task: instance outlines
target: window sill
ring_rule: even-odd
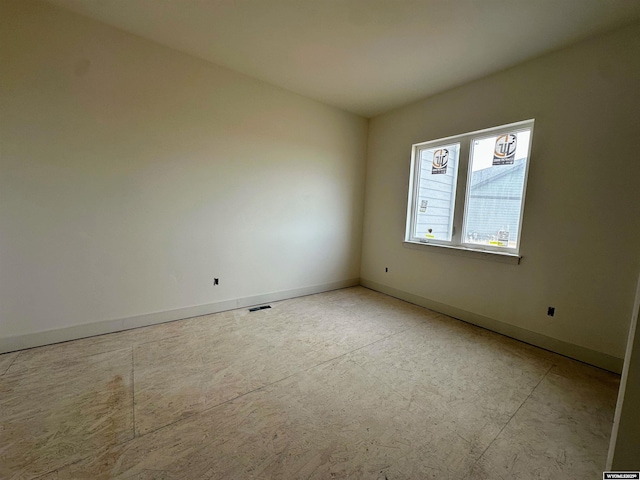
[[[418,250],[429,249],[441,253],[471,258],[488,260],[517,265],[519,264],[522,257],[519,254],[474,249],[466,247],[443,245],[410,241],[404,240],[404,247]]]

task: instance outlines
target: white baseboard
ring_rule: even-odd
[[[361,279],[361,285],[371,289],[444,314],[541,348],[554,352],[612,372],[620,374],[623,366],[623,359],[560,340],[496,320],[445,304],[435,301],[366,279]]]
[[[347,280],[283,291],[160,312],[146,314],[118,319],[107,320],[21,335],[0,338],[0,353],[4,353],[136,328],[261,304],[360,285],[450,316],[504,335],[551,351],[619,374],[622,370],[623,359],[540,334],[528,330],[406,292],[369,280],[356,278]]]
[[[107,320],[21,335],[0,338],[0,353],[4,353],[94,336],[183,319],[272,302],[359,285],[359,278],[277,292],[195,306],[116,319]]]

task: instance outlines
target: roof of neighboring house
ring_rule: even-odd
[[[475,189],[487,183],[494,181],[499,178],[514,172],[524,167],[527,158],[522,158],[514,161],[514,163],[510,165],[504,165],[499,168],[494,168],[490,167],[472,172],[471,181],[472,189]]]

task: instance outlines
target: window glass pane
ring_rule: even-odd
[[[415,209],[414,237],[421,239],[451,241],[457,172],[460,143],[418,149],[419,161],[419,175]]]
[[[531,134],[531,129],[521,130],[471,140],[471,162],[468,181],[465,219],[463,231],[463,243],[508,248],[516,248],[519,232],[527,159]]]

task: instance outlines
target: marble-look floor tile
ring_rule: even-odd
[[[28,350],[0,356],[0,478],[76,478],[169,479],[222,478],[358,478],[394,480],[420,478],[492,479],[572,477],[568,466],[591,479],[606,454],[619,377],[361,287],[356,287],[271,303],[272,308],[251,313],[245,308]]]
[[[374,342],[392,334],[394,330],[369,322],[363,322],[343,308],[331,303],[322,302],[308,297],[303,297],[304,303],[293,302],[289,305],[279,305],[271,309],[253,313],[249,313],[245,310],[236,311],[242,334],[258,342],[267,342],[273,345],[279,345],[283,348],[299,348],[308,351],[315,351],[327,360]]]
[[[9,352],[11,353],[0,354],[0,376],[4,375],[21,352]]]
[[[352,287],[293,300],[293,302],[299,300],[300,304],[295,305],[295,308],[317,308],[321,313],[329,304],[334,311],[334,315],[349,320],[369,329],[377,329],[381,334],[389,335],[423,323],[427,319],[439,314],[418,306],[360,287]]]
[[[345,306],[343,315],[351,319],[361,325],[365,325],[369,328],[377,328],[381,333],[388,334],[395,334],[413,328],[419,328],[431,320],[440,315],[429,310],[394,299],[392,302],[387,302],[381,299],[365,299],[361,304]]]
[[[132,357],[131,348],[75,359],[63,360],[14,374],[10,371],[0,378],[0,478],[6,479],[23,478],[32,478],[90,455],[96,449],[130,440],[133,436],[133,408],[131,383]]]
[[[549,357],[532,348],[523,348],[522,344],[494,334],[488,335],[482,330],[441,316],[432,319],[422,325],[400,333],[348,356],[381,382],[390,386],[423,410],[425,415],[435,420],[451,422],[456,432],[473,444],[476,451],[483,452],[553,365]]]
[[[484,454],[477,470],[482,471],[494,471],[506,479],[555,478],[569,478],[573,479],[600,478],[604,470],[612,425],[619,379],[616,375],[576,362],[565,359],[548,374]]]
[[[58,476],[57,471],[52,471],[54,472],[51,472],[42,476],[40,476],[33,480],[58,480]]]
[[[135,348],[135,389],[136,433],[142,435],[175,421],[239,396],[383,338],[381,333],[360,326],[346,318],[332,316],[325,310],[322,314],[308,310],[298,313],[293,309],[276,306],[270,310],[246,314],[246,310],[238,311],[236,329],[232,331],[180,336],[161,341],[145,343]]]
[[[480,458],[467,474],[463,478],[462,480],[511,480],[511,477],[505,477],[505,472],[500,470],[489,462],[482,458]]]
[[[444,425],[432,423],[404,398],[375,380],[354,363],[343,358],[329,362],[275,384],[123,444],[69,466],[59,472],[60,479],[79,478],[154,478],[154,472],[162,472],[162,478],[203,479],[274,479],[378,478],[401,479],[430,478],[458,478],[471,467],[477,458],[471,451],[471,445]]]
[[[196,334],[204,329],[214,330],[210,324],[214,323],[223,328],[227,327],[232,315],[225,313],[214,315],[209,315],[171,322],[86,338],[24,350],[20,352],[20,356],[11,364],[10,373],[16,373],[41,366],[45,366],[51,363],[72,358],[79,358],[126,348],[154,341],[163,340],[173,337],[183,335]]]
[[[218,335],[246,327],[251,328],[256,317],[265,312],[250,314],[246,308],[170,322],[113,333],[91,337],[0,355],[0,376],[10,367],[13,373],[64,359],[75,358],[97,354],[185,335],[197,336]],[[276,302],[272,304],[282,306],[284,311],[306,313],[320,321],[324,321],[328,318],[349,318],[348,313],[337,306],[342,301],[349,305],[356,301],[351,299],[372,299],[379,298],[380,294],[361,287],[352,288]],[[269,320],[277,319],[282,327],[292,318],[282,318],[270,315]],[[381,334],[389,334],[394,330],[382,327]],[[409,305],[395,299],[389,299],[393,302]],[[384,307],[386,301],[379,301],[379,306]],[[373,325],[364,326],[371,330]],[[20,352],[19,361],[15,361]],[[340,301],[332,301],[334,297]]]
[[[176,478],[176,475],[170,473],[165,471],[159,470],[153,470],[149,469],[129,476],[121,477],[125,480],[170,480]]]

